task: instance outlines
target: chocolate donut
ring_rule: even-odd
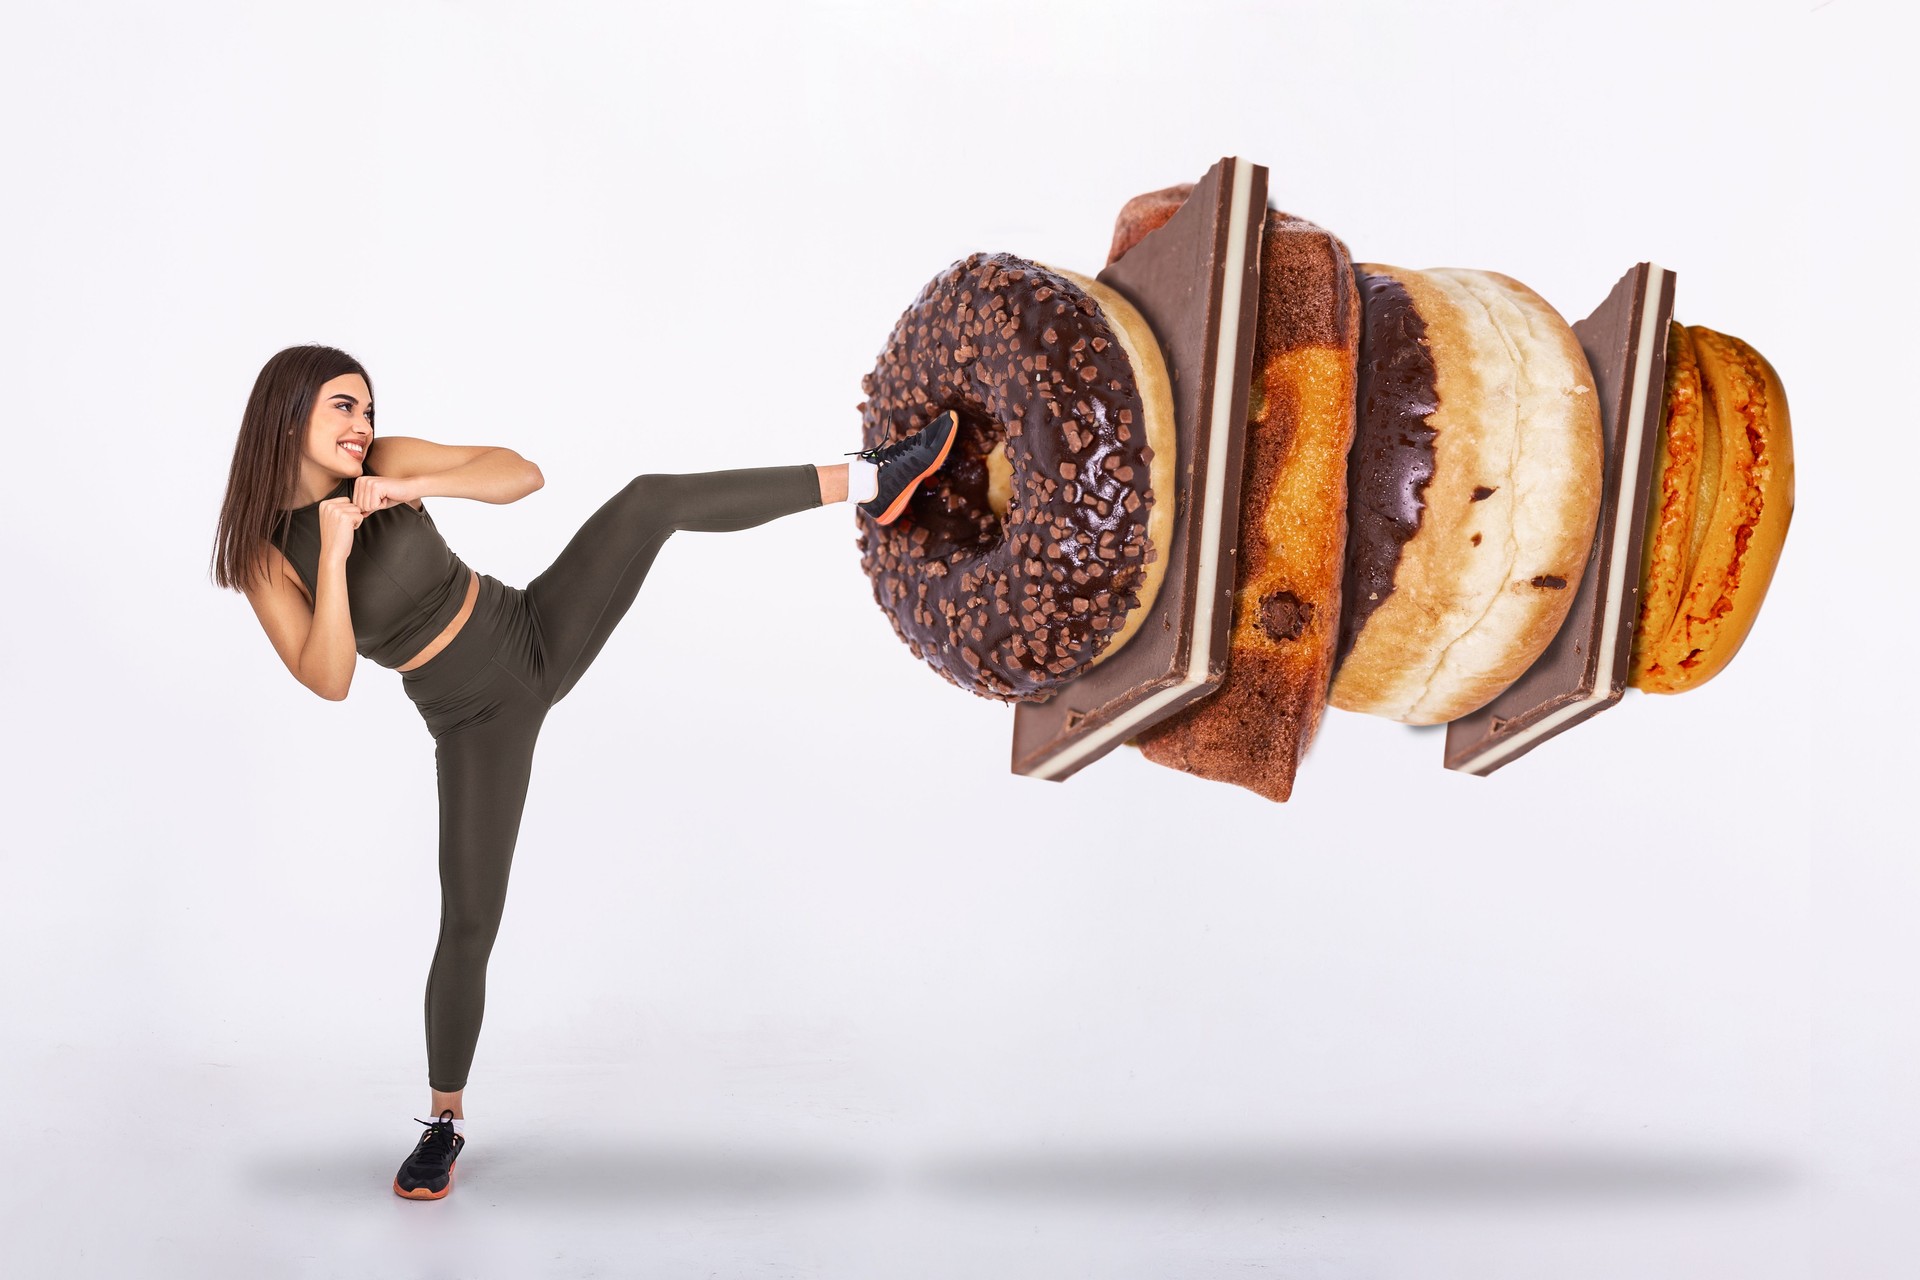
[[[1540,656],[1564,620],[1592,547],[1602,484],[1602,424],[1585,352],[1563,318],[1529,287],[1496,272],[1455,269],[1419,270],[1356,263],[1363,300],[1358,423],[1350,461],[1347,572],[1331,705],[1420,725],[1460,718],[1498,695]]]
[[[857,542],[877,600],[908,649],[950,681],[979,695],[1002,701],[1037,701],[1115,651],[1137,630],[1158,589],[1172,527],[1175,449],[1171,389],[1157,342],[1140,314],[1115,291],[1089,278],[1003,253],[973,253],[930,280],[899,319],[872,372],[862,379],[862,437],[869,449],[907,437],[949,408],[957,411],[961,428],[944,467],[922,484],[901,516],[888,526],[861,521]]]

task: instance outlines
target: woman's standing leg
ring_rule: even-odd
[[[810,464],[683,474],[643,474],[633,479],[586,520],[549,568],[533,579],[525,589],[538,625],[544,662],[543,683],[553,703],[562,699],[584,673],[633,602],[660,547],[675,530],[722,532],[745,529],[822,503],[823,487],[820,471]]]
[[[534,750],[548,704],[504,670],[495,670],[493,682],[501,697],[490,718],[449,731],[437,739],[435,753],[439,798],[440,930],[424,997],[430,1087],[437,1093],[456,1093],[464,1088],[484,1013],[486,968],[502,917],[510,870],[528,789]]]

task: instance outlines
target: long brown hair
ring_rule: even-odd
[[[299,345],[276,352],[260,370],[247,403],[233,453],[226,492],[218,520],[210,575],[217,586],[243,591],[251,585],[262,541],[270,540],[286,518],[285,508],[293,496],[312,412],[320,388],[331,379],[354,372],[366,380],[371,398],[373,383],[360,363],[345,352],[325,345]]]

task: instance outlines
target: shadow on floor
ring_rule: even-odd
[[[1295,1198],[1317,1201],[1400,1203],[1498,1203],[1615,1198],[1678,1198],[1782,1191],[1799,1183],[1799,1170],[1790,1162],[1756,1154],[1607,1148],[1389,1145],[1376,1142],[1320,1145],[1119,1146],[991,1155],[960,1155],[929,1162],[919,1179],[936,1190],[957,1195],[1057,1199],[1120,1200],[1191,1194]]]
[[[898,1163],[847,1152],[581,1141],[558,1135],[550,1139],[509,1136],[472,1149],[456,1175],[470,1191],[525,1201],[763,1202],[862,1196],[893,1185],[942,1197],[1107,1202],[1152,1200],[1186,1195],[1273,1198],[1321,1203],[1484,1204],[1623,1199],[1669,1199],[1786,1192],[1799,1184],[1800,1172],[1794,1162],[1757,1154],[1608,1148],[1379,1144],[1120,1145],[993,1153],[939,1152]],[[266,1194],[324,1198],[353,1197],[386,1188],[399,1161],[381,1153],[311,1150],[305,1156],[263,1159],[241,1172],[249,1189]]]
[[[549,1139],[511,1136],[474,1144],[458,1163],[455,1176],[461,1190],[523,1201],[749,1201],[760,1202],[852,1195],[872,1189],[887,1177],[884,1167],[839,1153],[584,1141],[560,1136]],[[251,1190],[275,1196],[357,1196],[371,1189],[387,1191],[404,1151],[377,1159],[362,1151],[311,1151],[302,1157],[257,1160],[243,1175]]]

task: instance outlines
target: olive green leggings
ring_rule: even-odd
[[[403,685],[434,738],[439,807],[440,932],[425,990],[425,1017],[430,1087],[452,1093],[465,1087],[483,1016],[487,964],[500,923],[536,743],[546,712],[574,687],[630,607],[659,549],[674,531],[735,531],[821,504],[817,469],[804,465],[686,474],[643,474],[633,479],[586,520],[552,564],[521,590],[482,573],[474,611],[448,646],[420,667],[402,673]]]

